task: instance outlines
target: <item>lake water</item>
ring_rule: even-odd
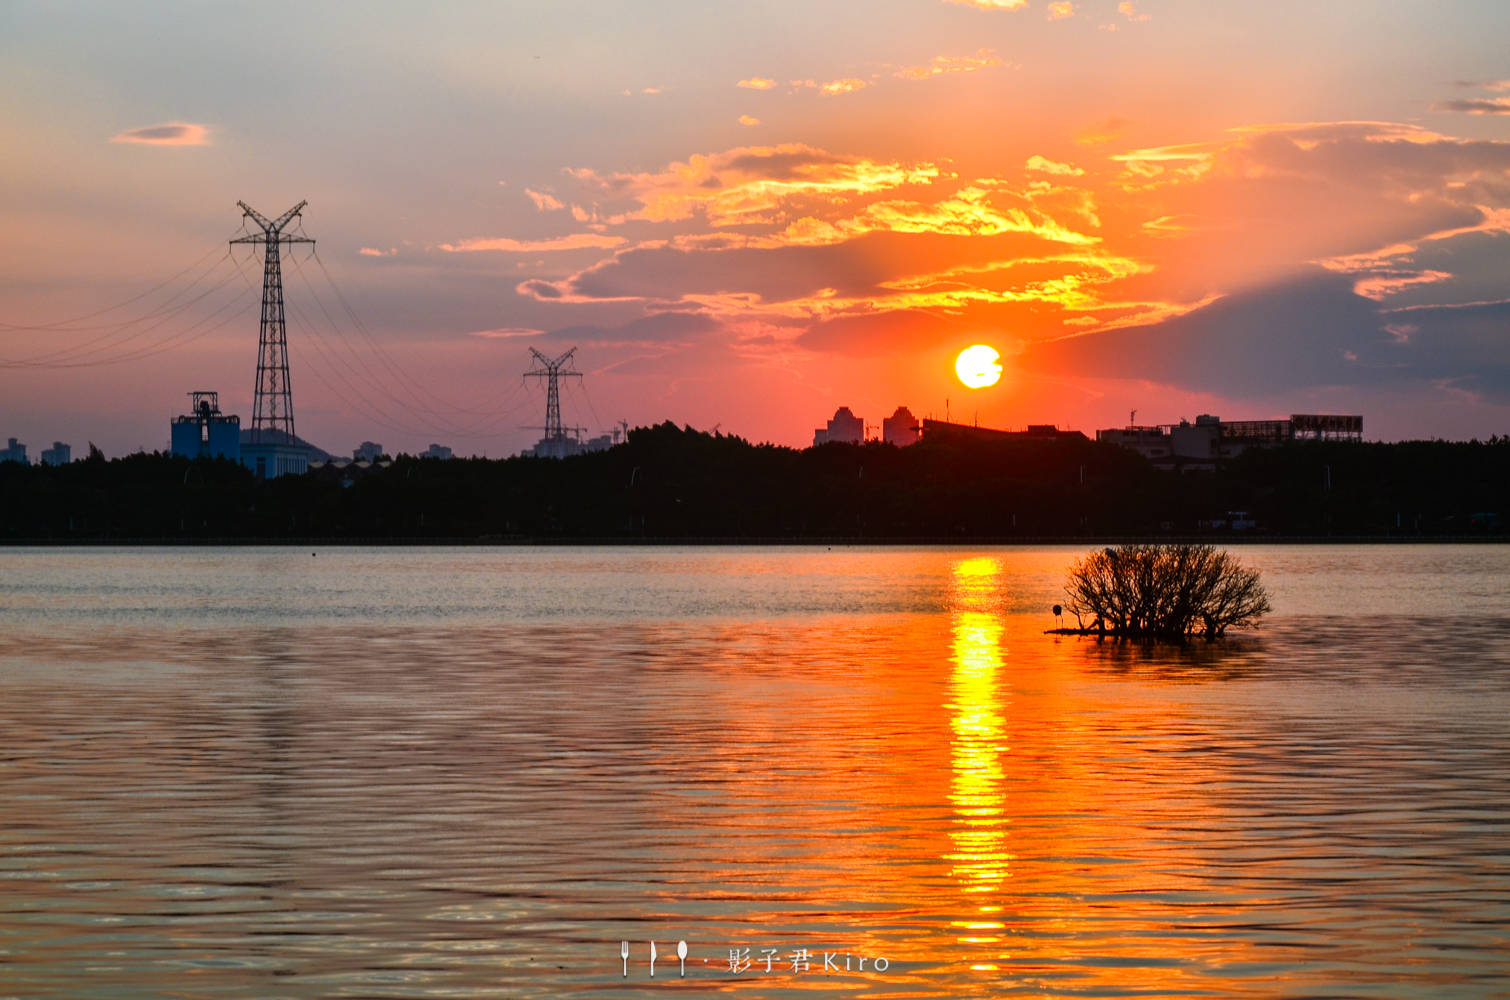
[[[1277,610],[1259,631],[1219,645],[1153,649],[1043,634],[1074,548],[135,549],[0,549],[0,996],[73,998],[794,996],[914,997],[1510,997],[1510,547],[1242,547],[1239,556],[1262,569]]]

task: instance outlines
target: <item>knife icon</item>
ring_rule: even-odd
[[[650,977],[654,978],[654,967],[657,954],[655,943],[652,939],[650,943]]]

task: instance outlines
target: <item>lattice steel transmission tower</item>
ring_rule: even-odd
[[[582,378],[582,373],[574,370],[565,370],[564,366],[570,363],[576,350],[575,346],[553,360],[532,347],[530,351],[536,363],[530,370],[524,373],[525,377],[543,377],[547,379],[547,397],[544,436],[541,443],[550,450],[561,452],[554,457],[563,457],[565,450],[566,429],[562,425],[559,394],[559,378],[564,377]]]
[[[262,443],[262,430],[282,431],[289,445],[295,442],[294,415],[291,396],[284,302],[280,260],[280,246],[300,243],[315,244],[314,239],[284,231],[300,214],[307,201],[302,201],[274,220],[269,220],[242,201],[237,201],[247,218],[262,230],[228,241],[232,244],[265,244],[265,254],[256,384],[250,435],[251,444]]]

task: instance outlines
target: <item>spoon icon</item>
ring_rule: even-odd
[[[627,978],[627,961],[629,953],[629,944],[627,940],[621,940],[621,958],[623,962],[623,975]]]
[[[677,944],[677,953],[681,966],[681,976],[685,977],[685,959],[688,953],[688,948],[686,940],[679,940]]]

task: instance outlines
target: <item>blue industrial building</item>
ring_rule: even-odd
[[[222,414],[218,404],[218,393],[211,391],[195,391],[190,394],[192,402],[190,413],[174,418],[171,427],[171,445],[173,454],[191,458],[206,457],[226,458],[237,462],[241,462],[241,438],[239,416]]]

